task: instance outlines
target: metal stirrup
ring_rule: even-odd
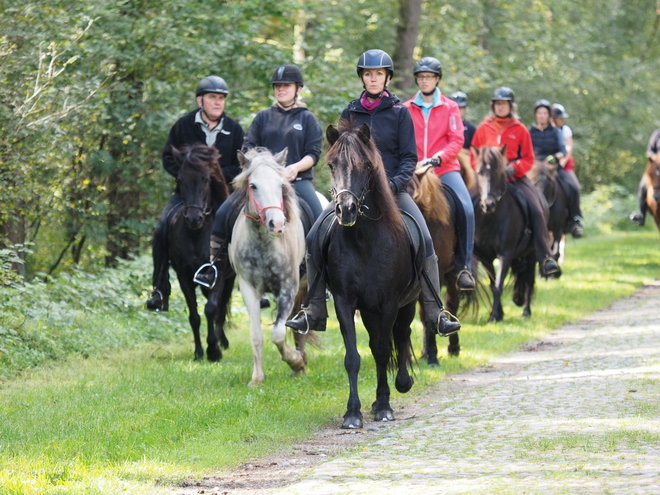
[[[199,267],[195,273],[193,279],[195,283],[201,286],[209,289],[213,289],[216,283],[218,276],[218,271],[216,266],[212,262],[207,262]],[[213,282],[211,284],[199,278],[200,272],[207,267],[212,267],[214,274]]]

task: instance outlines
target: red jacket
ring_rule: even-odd
[[[437,103],[431,108],[427,120],[422,108],[414,101],[419,97],[419,93],[404,104],[409,110],[413,120],[418,158],[419,162],[428,158],[443,150],[441,166],[435,168],[435,173],[439,176],[451,171],[460,171],[461,168],[457,158],[459,151],[463,148],[464,138],[464,129],[459,109],[456,103],[438,92],[439,96]]]
[[[531,137],[526,127],[518,119],[508,119],[508,125],[504,121],[504,127],[502,131],[493,121],[495,117],[489,116],[479,125],[474,135],[472,142],[472,147],[479,148],[487,146],[496,146],[500,147],[506,144],[506,157],[510,164],[514,166],[515,170],[513,181],[522,177],[532,168],[535,159]],[[473,168],[476,167],[476,158],[473,152],[471,152],[471,161]]]

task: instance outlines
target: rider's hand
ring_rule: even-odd
[[[514,177],[515,173],[515,167],[512,165],[510,164],[506,166],[506,173],[507,177],[511,178]]]

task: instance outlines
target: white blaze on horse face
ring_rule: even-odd
[[[286,218],[283,209],[283,197],[282,188],[284,180],[278,171],[268,166],[261,166],[256,168],[250,176],[249,183],[254,204],[252,206],[262,217],[262,221],[270,235],[281,235],[284,231],[286,227]]]
[[[360,187],[359,184],[354,186],[352,174],[354,171],[351,167],[346,166],[342,167],[335,167],[332,172],[333,178],[333,185],[335,192],[335,214],[340,225],[348,227],[354,225],[357,220],[358,208],[358,199],[361,194],[361,190],[355,190]]]

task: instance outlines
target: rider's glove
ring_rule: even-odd
[[[436,157],[428,159],[425,161],[425,165],[430,165],[434,167],[436,167],[440,166],[442,162],[441,158],[434,158]]]
[[[507,177],[511,178],[514,177],[515,173],[515,167],[512,165],[510,164],[506,166],[506,173]]]

